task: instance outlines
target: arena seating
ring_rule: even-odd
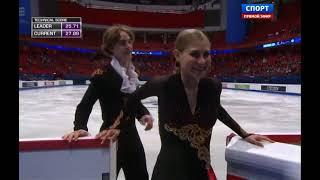
[[[283,76],[300,75],[301,69],[301,65],[300,45],[279,47],[257,51],[254,47],[260,44],[282,40],[300,36],[301,30],[301,22],[300,0],[284,5],[275,21],[256,21],[249,25],[248,34],[243,43],[237,44],[228,44],[226,41],[226,31],[209,32],[208,36],[212,43],[211,49],[220,50],[238,48],[247,49],[241,53],[227,54],[219,54],[213,55],[212,68],[209,76],[215,76],[225,81],[238,81],[237,78],[242,77],[268,77]],[[82,53],[74,51],[62,51],[26,45],[35,42],[39,42],[54,45],[69,47],[85,48],[93,50],[98,50],[102,41],[103,28],[83,28],[83,39],[34,39],[24,36],[19,36],[20,44],[20,52],[19,71],[20,79],[28,80],[43,79],[90,78],[92,71],[96,68],[93,63],[88,60],[92,57],[92,53]],[[175,63],[172,55],[167,56],[135,55],[133,61],[140,76],[144,79],[148,79],[157,76],[172,73],[175,68]],[[174,43],[177,33],[136,31],[136,39],[134,45],[134,50],[158,50],[171,52],[174,47]],[[60,6],[64,7],[81,8],[76,4],[64,1],[60,1]],[[90,18],[83,18],[87,23],[100,24],[97,22],[91,22]],[[196,11],[196,18],[201,18],[203,12]],[[99,10],[99,13],[112,13],[112,10]],[[62,13],[76,13],[76,11],[67,11],[62,7]],[[159,24],[151,24],[147,26],[159,28]],[[146,26],[146,24],[136,24],[135,27]],[[194,27],[202,27],[204,24],[195,24]],[[88,17],[91,17],[90,10],[86,10]],[[184,27],[177,24],[173,26],[168,27]],[[147,15],[140,12],[143,16],[148,17]]]

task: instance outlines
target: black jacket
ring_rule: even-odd
[[[211,78],[205,78],[201,79],[198,85],[198,91],[195,112],[191,112],[186,92],[181,78],[181,74],[176,74],[159,77],[149,81],[131,95],[124,110],[124,118],[122,118],[118,128],[121,129],[130,121],[126,121],[126,117],[137,111],[137,103],[141,100],[153,96],[158,96],[158,108],[159,114],[158,119],[159,131],[161,143],[161,148],[155,165],[153,171],[152,180],[208,180],[207,171],[211,167],[210,154],[210,145],[212,133],[212,129],[218,119],[242,137],[247,136],[247,132],[241,128],[239,124],[233,119],[221,105],[220,100],[222,88],[222,84],[219,80]]]
[[[110,64],[103,70],[99,69],[94,72],[90,80],[91,82],[76,110],[74,124],[74,130],[82,129],[88,131],[87,124],[88,120],[94,104],[99,98],[100,106],[101,106],[103,123],[100,128],[100,132],[101,131],[111,126],[118,115],[120,111],[123,107],[129,94],[126,94],[120,91],[121,86],[123,81],[121,77],[114,69]],[[139,101],[137,111],[129,119],[135,118],[139,120],[143,115],[150,114],[146,107],[143,106]],[[135,127],[135,121],[131,120],[129,126]]]

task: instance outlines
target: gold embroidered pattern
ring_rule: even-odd
[[[93,76],[98,75],[102,75],[103,73],[103,69],[102,71],[99,67],[99,69],[97,69],[90,75]]]
[[[120,119],[124,118],[123,117],[123,111],[122,109],[114,122],[109,128],[112,129],[116,128],[120,125],[121,121]],[[125,120],[128,121],[129,120],[129,116],[125,117]]]
[[[211,136],[212,127],[208,130],[205,130],[201,128],[196,124],[191,124],[178,128],[171,127],[167,124],[165,124],[164,127],[167,131],[171,132],[182,140],[187,140],[190,142],[190,146],[197,149],[198,151],[197,155],[200,160],[204,160],[206,163],[206,168],[209,168],[211,162],[210,157],[210,153],[208,149],[205,145],[206,140]]]

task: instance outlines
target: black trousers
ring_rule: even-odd
[[[139,135],[135,126],[133,127],[131,126],[130,128],[126,128],[126,130],[121,130],[121,132],[118,139],[117,162],[117,176],[122,167],[125,177],[126,180],[149,180],[146,163],[145,152],[141,141]]]

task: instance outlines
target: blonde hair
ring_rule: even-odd
[[[105,31],[103,35],[101,48],[104,53],[109,56],[113,55],[112,54],[112,49],[115,45],[120,39],[121,36],[120,35],[121,32],[126,32],[129,36],[132,41],[136,40],[135,39],[135,36],[133,32],[128,26],[122,25],[114,25],[105,30]]]
[[[175,49],[176,49],[182,52],[183,50],[187,49],[189,45],[196,41],[206,41],[210,46],[210,42],[207,36],[201,30],[195,29],[187,29],[182,31],[181,31],[176,38],[175,45]]]
[[[175,42],[175,49],[179,50],[181,52],[188,48],[191,44],[197,41],[206,41],[209,45],[210,47],[210,43],[209,39],[206,34],[204,34],[201,30],[195,29],[188,29],[181,31],[177,36]],[[180,64],[177,60],[175,66],[175,71],[176,73],[180,73]]]

